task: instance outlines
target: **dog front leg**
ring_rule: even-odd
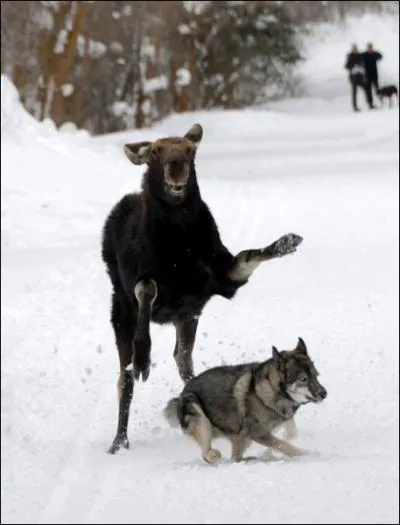
[[[232,436],[230,439],[232,447],[231,454],[231,459],[236,462],[243,460],[243,455],[248,448],[251,444],[251,439],[246,436]]]
[[[265,248],[261,249],[256,249],[244,250],[238,253],[234,260],[233,266],[227,276],[234,282],[240,282],[247,281],[255,270],[262,262],[284,256],[295,252],[298,245],[302,242],[303,238],[301,236],[294,234],[288,234],[283,236]]]
[[[138,304],[138,311],[137,324],[133,342],[133,377],[137,380],[142,376],[143,381],[147,381],[150,371],[150,353],[151,349],[150,326],[151,314],[152,306],[157,296],[157,283],[152,279],[146,279],[138,282],[135,287],[134,291]]]
[[[174,353],[174,357],[178,368],[179,374],[185,384],[194,376],[192,352],[193,351],[198,323],[198,317],[191,317],[179,320],[175,323],[176,335],[176,341]]]
[[[299,448],[283,440],[276,437],[271,434],[265,434],[267,435],[253,437],[253,440],[262,445],[266,446],[282,453],[290,457],[295,457],[307,455],[308,451]]]
[[[284,430],[284,438],[289,441],[295,439],[298,435],[298,430],[294,419],[292,416],[292,418],[286,421],[282,424],[282,426]]]

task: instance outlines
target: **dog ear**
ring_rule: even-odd
[[[300,336],[298,339],[297,345],[295,349],[297,352],[301,352],[305,354],[308,354],[306,345],[304,341]]]
[[[277,348],[274,346],[272,346],[272,355],[273,359],[276,364],[279,364],[281,357],[281,355]]]
[[[125,144],[123,148],[126,155],[131,162],[136,165],[141,165],[147,163],[150,159],[152,143],[147,141],[146,142],[142,142],[127,144]]]

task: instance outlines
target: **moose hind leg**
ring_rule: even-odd
[[[112,322],[115,334],[120,364],[120,374],[118,382],[118,419],[117,432],[112,444],[108,451],[109,453],[113,454],[118,451],[121,447],[129,448],[129,444],[127,432],[131,402],[133,397],[134,383],[132,372],[132,340],[134,333],[135,317],[133,311],[131,315],[124,313],[114,296],[113,299],[112,318]]]
[[[198,317],[189,317],[178,321],[175,323],[176,335],[176,341],[174,353],[174,357],[178,368],[179,374],[185,384],[194,376],[192,352],[193,351],[198,323]]]

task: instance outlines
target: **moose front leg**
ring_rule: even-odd
[[[176,332],[176,341],[174,353],[174,357],[178,368],[179,374],[185,385],[194,375],[192,354],[194,346],[198,322],[198,316],[194,317],[191,317],[178,320],[175,324]]]
[[[283,236],[265,248],[261,249],[257,249],[243,250],[235,257],[233,266],[228,275],[232,281],[244,281],[248,280],[254,271],[262,262],[284,256],[295,252],[298,245],[302,242],[303,238],[300,236],[292,233]]]
[[[138,310],[136,330],[133,340],[133,376],[135,380],[139,379],[141,374],[143,382],[147,380],[150,372],[150,353],[151,349],[150,326],[151,314],[152,306],[157,296],[157,283],[152,279],[146,279],[138,282],[135,287],[134,291],[138,304]]]

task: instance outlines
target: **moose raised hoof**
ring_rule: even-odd
[[[267,249],[270,254],[276,257],[281,257],[295,252],[297,248],[301,243],[304,239],[302,237],[296,234],[291,233],[281,237],[270,246]]]
[[[130,449],[130,444],[128,438],[126,437],[116,437],[113,442],[111,446],[108,450],[109,454],[113,455],[122,447],[126,449]]]

